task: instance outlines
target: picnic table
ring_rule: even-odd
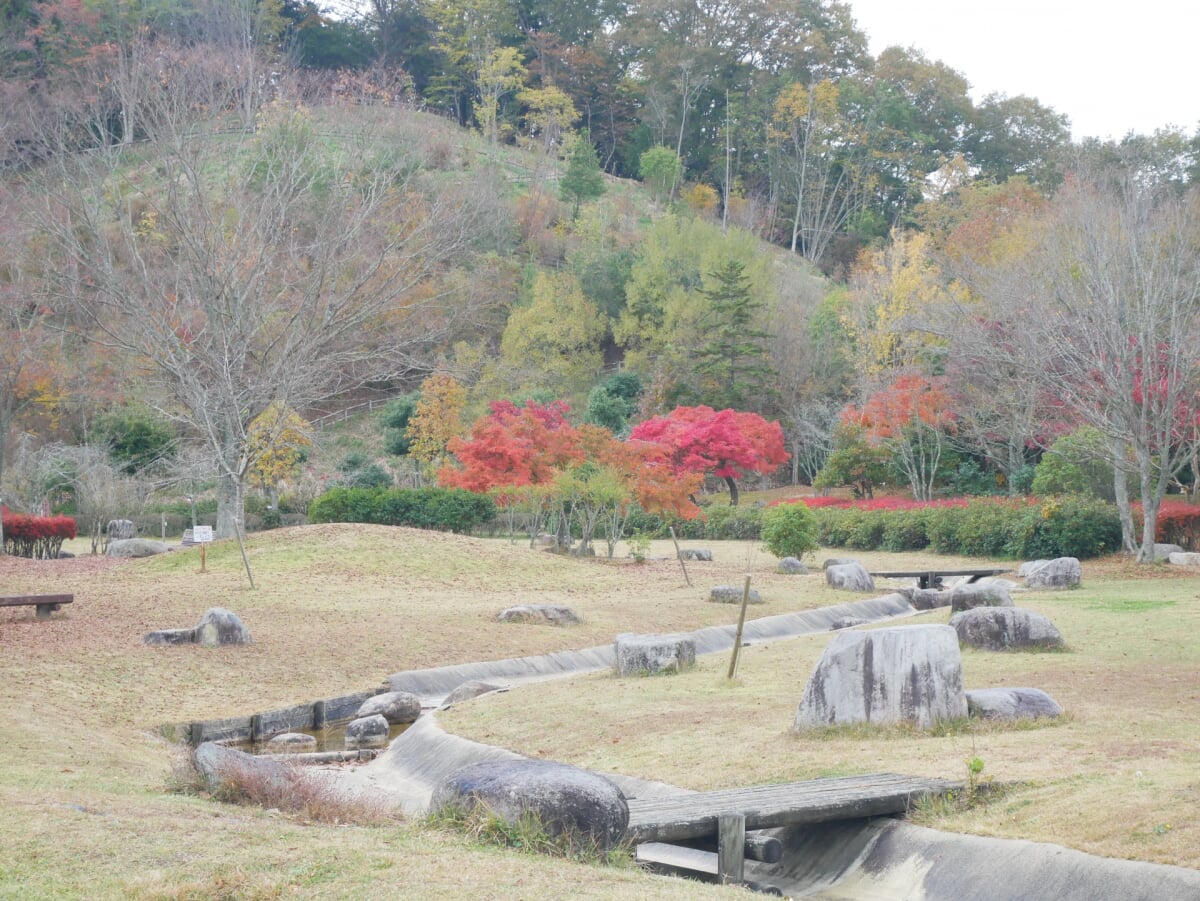
[[[965,582],[973,583],[984,577],[991,577],[1012,571],[1004,568],[985,568],[983,569],[965,569],[959,570],[931,569],[908,571],[877,571],[869,573],[872,577],[881,578],[917,578],[919,588],[942,588],[943,580],[948,577],[966,577]]]

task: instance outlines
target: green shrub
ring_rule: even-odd
[[[780,558],[789,556],[799,558],[819,548],[817,534],[818,530],[816,514],[803,503],[789,503],[769,508],[762,512],[761,536],[771,553]]]
[[[1054,558],[1064,556],[1086,559],[1117,551],[1121,545],[1121,530],[1119,516],[1114,506],[1094,498],[1068,497],[1044,500],[1040,505],[1030,507],[1026,512],[1026,526],[1020,534],[1020,552],[1016,556],[1028,559]]]
[[[928,523],[930,511],[937,508],[885,511],[881,512],[883,527],[881,542],[882,549],[895,552],[924,549],[929,545]]]
[[[700,537],[709,540],[756,540],[760,537],[763,518],[763,509],[758,507],[749,507],[713,506],[706,509],[703,524],[703,533]]]
[[[311,523],[334,522],[354,522],[408,526],[433,530],[466,533],[492,520],[497,513],[491,497],[458,489],[427,488],[410,489],[333,488],[314,500],[307,511]]]

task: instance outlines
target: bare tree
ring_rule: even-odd
[[[448,261],[464,257],[484,218],[473,214],[476,201],[491,194],[472,185],[430,187],[419,154],[361,133],[334,140],[320,134],[312,116],[303,109],[274,107],[256,134],[211,134],[215,118],[229,108],[237,87],[197,74],[170,92],[147,90],[152,144],[131,149],[106,146],[86,154],[61,154],[37,175],[40,204],[32,209],[54,255],[46,289],[69,302],[92,338],[131,354],[157,394],[171,401],[162,411],[189,424],[204,438],[218,466],[218,537],[241,536],[243,481],[255,453],[246,433],[250,423],[272,404],[299,410],[369,380],[404,373],[469,313],[441,285]],[[405,115],[401,111],[379,110],[377,116]]]
[[[1152,562],[1158,511],[1171,478],[1187,460],[1186,426],[1195,420],[1200,376],[1200,212],[1195,192],[1183,196],[1174,188],[1149,183],[1130,170],[1107,170],[1071,182],[1060,192],[1044,238],[1044,311],[1030,324],[1040,326],[1049,360],[1046,369],[1061,399],[1085,421],[1109,438],[1116,475],[1114,483],[1126,526],[1132,522],[1123,474],[1133,465],[1144,518],[1138,549],[1138,562]]]

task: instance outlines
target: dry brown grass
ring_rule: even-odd
[[[74,591],[76,602],[40,623],[29,608],[0,608],[0,745],[0,848],[0,898],[527,897],[734,897],[733,892],[487,849],[411,824],[369,827],[312,825],[264,808],[235,807],[164,791],[173,753],[153,731],[159,724],[238,715],[369,688],[397,670],[606,644],[621,631],[673,631],[735,621],[737,608],[704,602],[712,584],[739,584],[747,571],[767,601],[753,616],[844,602],[819,577],[776,577],[771,556],[751,544],[717,544],[714,564],[688,564],[696,586],[687,588],[669,543],[656,544],[646,565],[564,560],[519,545],[371,526],[314,526],[254,536],[249,547],[259,589],[248,590],[236,549],[220,542],[210,550],[204,576],[195,550],[130,563],[87,558],[43,562],[0,559],[0,593]],[[1031,685],[1049,690],[1071,713],[1062,725],[1028,730],[995,729],[935,738],[885,733],[806,740],[788,731],[803,683],[826,638],[819,636],[745,650],[736,684],[724,682],[727,659],[706,658],[695,672],[678,678],[619,680],[602,676],[542,685],[460,706],[442,719],[450,728],[537,755],[701,788],[870,770],[961,777],[964,758],[978,753],[995,779],[1025,783],[989,807],[937,821],[944,828],[1053,840],[1105,854],[1200,866],[1200,780],[1193,771],[1200,742],[1195,726],[1200,647],[1200,581],[1173,570],[1086,563],[1083,591],[1028,596],[1028,605],[1055,618],[1072,646],[1067,654],[965,655],[968,686]],[[205,609],[220,604],[243,617],[256,641],[244,648],[146,647],[140,641],[147,630],[193,625]],[[514,603],[569,603],[586,621],[571,629],[494,623],[495,612]],[[875,568],[920,567],[940,562],[935,556],[855,554]]]

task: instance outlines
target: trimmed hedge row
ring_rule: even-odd
[[[458,489],[426,488],[416,489],[354,488],[333,488],[313,500],[308,509],[309,523],[344,522],[407,526],[432,530],[468,533],[496,516],[495,504],[489,496]]]
[[[1092,498],[1064,497],[1038,501],[980,498],[959,506],[937,506],[900,510],[867,510],[851,507],[818,507],[819,537],[822,545],[870,550],[903,551],[929,548],[939,553],[1014,559],[1040,559],[1067,556],[1086,559],[1117,551],[1121,543],[1121,528],[1115,506]]]
[[[69,516],[59,515],[45,517],[11,513],[5,509],[0,511],[0,519],[3,529],[5,553],[14,556],[38,559],[54,559],[58,557],[64,540],[77,538],[77,530],[75,520]]]

